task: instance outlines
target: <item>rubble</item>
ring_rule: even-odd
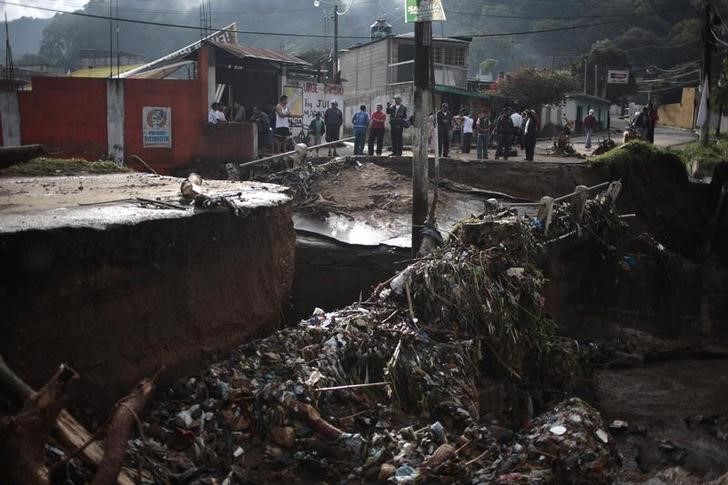
[[[538,265],[542,254],[554,239],[578,232],[568,204],[555,204],[549,236],[544,236],[542,227],[508,210],[465,220],[435,254],[416,260],[395,278],[381,284],[369,299],[335,312],[316,311],[308,320],[240,348],[197,374],[176,381],[152,402],[143,424],[144,436],[131,441],[126,466],[140,470],[155,483],[243,483],[281,481],[323,481],[412,483],[422,481],[573,483],[605,483],[617,461],[611,440],[597,412],[578,399],[566,400],[549,411],[549,406],[569,396],[576,367],[576,350],[572,343],[555,335],[554,325],[543,316],[543,277]],[[586,203],[584,221],[596,232],[618,222],[610,201],[601,196]],[[500,413],[481,405],[480,386],[485,378],[506,388],[506,406]]]

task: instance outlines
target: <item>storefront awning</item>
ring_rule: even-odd
[[[453,94],[472,98],[492,100],[501,99],[504,99],[500,97],[492,94],[483,93],[479,92],[469,91],[451,86],[437,84],[434,88],[436,92]]]

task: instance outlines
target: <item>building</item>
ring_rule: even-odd
[[[394,95],[400,95],[405,105],[411,106],[414,92],[414,37],[413,33],[382,37],[378,30],[376,35],[372,29],[372,41],[342,51],[339,56],[344,98],[347,107],[345,111],[345,126],[351,127],[351,117],[361,104],[372,107],[379,103],[385,106],[387,101],[391,102]],[[464,108],[472,111],[480,107],[488,107],[494,98],[487,93],[468,91],[469,52],[470,38],[458,38],[438,37],[433,39],[435,86],[435,105],[448,101],[454,110]]]
[[[42,77],[34,78],[32,91],[6,93],[11,100],[0,104],[0,127],[7,135],[2,141],[7,145],[41,143],[48,151],[63,157],[82,157],[90,160],[105,159],[128,163],[131,154],[140,157],[158,172],[169,173],[196,162],[211,163],[248,161],[258,157],[257,129],[254,123],[238,122],[211,124],[207,122],[210,105],[217,101],[231,107],[234,102],[245,106],[249,116],[254,106],[271,111],[281,93],[289,95],[294,129],[305,124],[310,113],[330,97],[342,95],[341,86],[316,83],[317,74],[309,63],[287,53],[238,44],[235,34],[223,30],[161,58],[128,71],[115,78]]]
[[[78,70],[90,69],[120,65],[122,66],[135,65],[140,65],[144,63],[144,57],[141,55],[122,51],[116,52],[111,52],[105,49],[80,49],[80,57],[78,65]]]
[[[606,99],[581,93],[571,93],[566,95],[564,103],[557,105],[547,105],[542,107],[541,116],[541,131],[542,135],[554,135],[566,120],[574,125],[574,133],[583,133],[583,120],[587,115],[590,109],[594,109],[594,115],[597,119],[598,123],[598,131],[605,130],[610,127],[610,110],[611,102]]]

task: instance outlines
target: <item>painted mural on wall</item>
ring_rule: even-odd
[[[298,134],[304,126],[307,129],[317,112],[324,113],[332,101],[336,101],[340,110],[344,111],[343,87],[341,85],[310,82],[289,82],[283,89],[283,94],[288,96],[291,115],[290,121],[291,131],[294,136]]]
[[[143,144],[144,148],[171,148],[172,144],[172,128],[171,107],[148,107],[144,106],[142,112],[143,118],[142,122],[143,132]]]

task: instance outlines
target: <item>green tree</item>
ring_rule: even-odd
[[[574,77],[580,86],[586,85],[586,93],[607,99],[614,103],[624,103],[627,97],[637,92],[637,86],[635,77],[631,70],[631,64],[627,52],[619,48],[610,40],[603,40],[594,43],[591,49],[572,65],[571,70]],[[607,84],[607,73],[609,69],[630,71],[629,83],[625,85],[621,84]],[[594,93],[595,79],[595,74],[597,91]],[[584,77],[586,73],[586,84]]]
[[[571,74],[567,71],[561,71],[546,69],[539,69],[529,66],[525,66],[513,72],[508,76],[496,82],[493,87],[496,94],[513,100],[516,105],[527,108],[536,109],[545,104],[554,104],[562,102],[568,93],[574,91],[577,86]]]

